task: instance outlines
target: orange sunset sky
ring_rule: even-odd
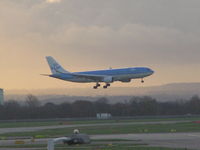
[[[123,83],[114,83],[113,86],[150,86],[178,82],[200,82],[200,1],[196,0],[175,0],[171,1],[163,0],[0,0],[0,68],[1,72],[0,79],[0,87],[6,89],[36,89],[59,88],[74,88],[76,87],[91,88],[94,84],[84,84],[72,83],[41,76],[42,73],[51,73],[46,63],[45,56],[53,56],[59,61],[66,70],[73,71],[82,71],[115,68],[144,66],[149,67],[155,70],[155,74],[147,79],[143,85],[137,80],[127,84]]]

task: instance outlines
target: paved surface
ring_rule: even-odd
[[[90,137],[93,139],[121,139],[138,140],[142,140],[143,143],[146,143],[153,146],[158,146],[176,148],[186,148],[191,149],[200,150],[200,132],[196,133],[159,133],[141,134],[127,134],[109,135],[95,135]]]
[[[187,148],[191,150],[192,149],[196,150],[200,150],[200,132],[196,133],[160,133],[140,134],[129,134],[103,135],[93,135],[92,134],[91,139],[123,139],[134,140],[133,144],[134,143],[145,143],[150,145],[151,146],[171,147],[172,148]],[[15,140],[0,140],[0,144],[1,146],[6,145],[13,145],[15,142]],[[36,140],[35,140],[34,144],[46,144],[49,139],[38,139]],[[26,144],[33,144],[30,139],[25,139],[27,140],[24,140]]]
[[[126,139],[131,140],[138,141],[142,143],[146,143],[152,146],[170,147],[173,148],[185,148],[197,150],[200,150],[200,132],[195,132],[197,133],[158,133],[138,134],[123,134],[103,135],[93,135],[92,134],[91,139]],[[123,125],[127,125],[148,124],[169,124],[185,122],[190,122],[188,121],[158,121],[156,122],[137,122],[117,123],[109,123],[93,124],[89,124],[69,125],[49,126],[37,127],[31,127],[23,128],[25,127],[17,128],[0,128],[0,134],[4,133],[19,132],[37,131],[46,129],[67,128],[75,128],[82,127],[87,126],[85,127],[92,126],[104,126]],[[26,144],[46,144],[49,139],[36,139],[34,143],[32,143],[31,139],[27,139],[23,140]],[[13,145],[15,144],[15,140],[0,140],[0,144],[1,146],[6,145]],[[16,149],[15,147],[16,150],[29,150],[38,149],[36,148]],[[7,149],[5,148],[1,149],[0,147],[0,150],[15,150],[13,149],[9,148]]]
[[[81,127],[98,126],[111,126],[116,125],[114,126],[119,125],[135,125],[142,124],[140,125],[147,124],[172,124],[177,123],[192,122],[190,121],[156,121],[154,122],[130,122],[114,123],[105,123],[91,124],[87,124],[65,125],[46,126],[34,127],[26,127],[10,128],[0,128],[0,134],[6,133],[21,132],[25,132],[38,131],[46,129],[50,129],[67,128],[76,128]]]

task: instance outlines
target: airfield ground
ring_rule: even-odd
[[[200,120],[198,117],[193,118],[189,117],[190,118],[177,118],[169,119],[171,118],[159,119],[138,119],[116,120],[103,120],[81,121],[56,121],[34,122],[15,122],[17,123],[9,122],[2,122],[0,125],[0,149],[6,150],[7,149],[11,150],[17,149],[24,150],[39,149],[41,150],[46,149],[46,145],[47,141],[51,138],[65,136],[72,134],[73,129],[78,128],[82,132],[91,135],[92,143],[89,145],[81,145],[70,147],[66,145],[57,145],[56,150],[70,149],[74,149],[78,150],[81,149],[92,150],[90,149],[107,150],[129,149],[134,150],[169,150],[196,149],[196,150],[200,149],[200,124],[193,121]]]

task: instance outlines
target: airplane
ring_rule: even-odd
[[[70,72],[64,69],[53,57],[49,56],[47,56],[46,59],[51,70],[52,74],[48,75],[49,74],[41,74],[43,75],[59,79],[72,82],[85,83],[89,83],[94,82],[97,84],[92,88],[96,89],[102,85],[100,83],[104,82],[106,84],[102,87],[105,89],[108,88],[111,84],[112,83],[116,81],[127,82],[131,82],[132,79],[141,79],[141,82],[144,83],[144,82],[143,78],[147,77],[153,74],[155,72],[151,69],[146,67],[124,68],[116,69],[100,70],[95,71],[77,72]]]

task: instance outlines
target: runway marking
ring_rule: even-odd
[[[188,136],[195,137],[196,137],[200,138],[200,135],[198,135],[188,134]]]

